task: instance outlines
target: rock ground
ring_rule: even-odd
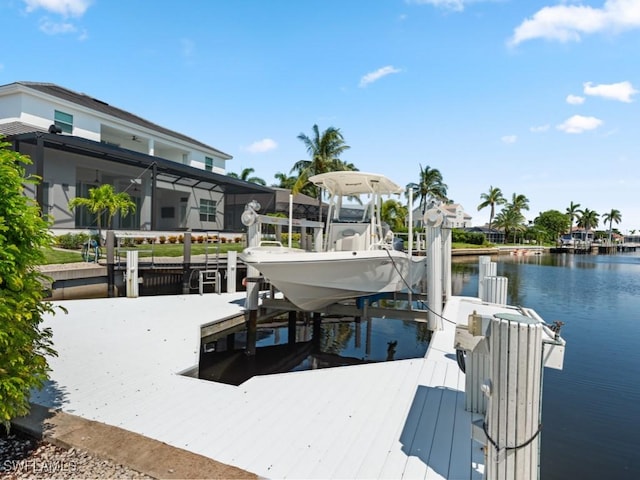
[[[66,449],[34,438],[13,429],[8,436],[4,430],[0,436],[0,477],[10,480],[49,479],[63,479],[150,479],[154,478],[112,461],[99,458],[83,450],[74,448]]]

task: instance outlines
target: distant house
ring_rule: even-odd
[[[72,198],[79,196],[86,197],[90,188],[103,184],[112,184],[117,192],[126,191],[137,205],[135,214],[114,218],[113,228],[139,230],[217,230],[242,228],[240,217],[245,205],[233,200],[261,197],[261,204],[273,206],[275,194],[272,189],[226,176],[226,163],[231,156],[209,145],[151,122],[86,94],[75,92],[51,83],[17,82],[0,86],[0,132],[11,144],[14,150],[30,156],[34,163],[28,171],[39,175],[44,180],[38,187],[27,191],[53,219],[53,228],[60,229],[92,228],[96,219],[82,208],[70,212],[67,205]]]
[[[479,233],[483,234],[488,242],[495,244],[500,244],[505,242],[505,235],[504,231],[501,231],[494,228],[489,228],[487,224],[486,226],[481,226],[469,227],[464,229],[465,232],[474,233]]]
[[[463,229],[471,227],[472,221],[472,217],[464,211],[462,205],[458,204],[442,204],[440,207],[445,213],[446,220],[451,228],[456,228]],[[420,227],[424,226],[423,217],[423,213],[420,207],[414,208],[413,217],[414,226]]]

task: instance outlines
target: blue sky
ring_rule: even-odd
[[[361,170],[385,174],[403,186],[417,180],[421,165],[441,170],[451,199],[462,204],[477,226],[488,221],[489,210],[476,211],[482,193],[499,186],[506,197],[522,193],[530,199],[529,220],[550,208],[564,212],[572,201],[603,215],[615,208],[622,212],[621,231],[640,230],[640,93],[640,0],[546,1],[490,0],[186,0],[182,2],[95,0],[0,0],[4,45],[0,57],[0,85],[22,80],[51,82],[97,98],[209,144],[233,156],[227,171],[238,172],[249,166],[270,185],[276,172],[288,173],[295,162],[308,157],[298,134],[311,134],[312,126],[339,128],[351,149],[342,156]]]

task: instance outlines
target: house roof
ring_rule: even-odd
[[[21,122],[13,121],[15,122],[0,123],[0,135],[9,136],[35,132],[45,132],[45,130],[38,127],[32,126]]]
[[[300,204],[318,206],[318,199],[309,196],[301,193],[298,193],[293,196],[293,202],[296,204]],[[271,187],[276,193],[276,203],[289,203],[289,195],[293,192],[289,189],[275,187]]]
[[[37,91],[108,115],[137,125],[187,142],[198,146],[204,149],[212,151],[224,159],[230,159],[234,157],[211,146],[175,131],[163,127],[131,113],[111,105],[106,102],[82,93],[75,92],[52,83],[21,81],[9,85],[20,85],[25,88]]]
[[[18,143],[22,142],[36,145],[40,139],[46,148],[50,148],[137,167],[144,169],[151,167],[155,164],[158,174],[158,178],[162,181],[210,190],[223,189],[226,194],[261,193],[274,193],[272,188],[251,183],[225,175],[207,171],[164,159],[82,138],[73,136],[36,132],[13,135],[8,140]]]

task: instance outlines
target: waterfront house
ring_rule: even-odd
[[[440,207],[444,214],[446,221],[451,228],[457,228],[461,229],[470,228],[472,224],[472,218],[469,214],[465,212],[463,206],[456,203],[450,204],[441,204]],[[414,226],[419,227],[424,226],[423,217],[424,212],[422,210],[419,206],[413,209],[413,220]]]
[[[273,189],[226,176],[226,162],[232,159],[231,155],[188,136],[163,127],[87,94],[75,92],[52,83],[16,82],[0,86],[0,135],[5,136],[14,150],[30,156],[33,162],[28,172],[38,174],[44,181],[37,187],[28,186],[27,191],[53,219],[53,230],[87,229],[95,226],[95,219],[83,207],[71,212],[68,207],[69,200],[77,196],[86,197],[90,188],[103,184],[112,184],[117,192],[127,191],[137,206],[136,212],[125,217],[115,216],[112,226],[117,229],[140,230],[238,230],[242,228],[240,217],[246,203],[255,198],[268,210],[275,208],[275,195]]]

